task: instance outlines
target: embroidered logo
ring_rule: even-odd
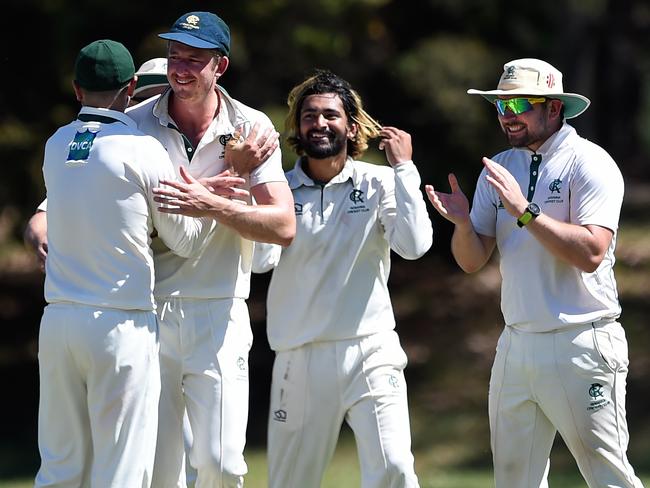
[[[200,28],[199,23],[200,20],[198,16],[194,15],[189,15],[185,20],[185,22],[180,24],[183,28],[189,30],[198,29]]]
[[[358,189],[354,189],[349,193],[349,198],[354,204],[349,208],[347,212],[348,214],[363,213],[370,211],[366,206],[364,200],[364,192]]]
[[[588,394],[591,399],[589,403],[588,411],[597,411],[605,407],[610,403],[608,399],[604,397],[604,388],[602,384],[598,383],[594,383],[590,385],[588,390]]]
[[[294,203],[294,211],[297,216],[303,215],[303,204],[299,203]]]
[[[598,383],[595,383],[590,386],[589,391],[589,396],[593,399],[595,400],[600,397],[603,397],[602,385]]]
[[[549,73],[546,78],[546,80],[548,88],[553,88],[555,84],[555,78],[553,74],[554,73]]]
[[[77,132],[75,135],[74,140],[70,142],[68,156],[66,162],[66,166],[77,166],[86,164],[95,138],[97,134],[96,132],[90,132],[88,129],[83,132]]]
[[[246,360],[242,357],[241,356],[237,358],[237,366],[241,371],[245,371],[246,369]]]
[[[554,179],[549,185],[549,189],[551,193],[560,193],[562,181],[559,179]]]
[[[511,79],[515,79],[516,77],[516,70],[515,66],[507,66],[503,77],[504,80]]]
[[[354,189],[350,194],[349,196],[350,200],[354,203],[363,203],[363,198],[364,192],[360,190]]]
[[[287,420],[287,414],[286,410],[282,409],[278,409],[273,412],[273,417],[275,421],[282,422],[286,422]]]
[[[394,388],[397,389],[399,388],[399,379],[394,375],[390,375],[388,379],[389,384]]]

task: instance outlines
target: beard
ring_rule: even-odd
[[[340,134],[330,131],[324,131],[326,138],[317,140],[313,140],[308,136],[316,131],[312,131],[306,134],[306,137],[300,137],[300,146],[309,157],[315,159],[324,159],[335,156],[345,151],[347,144],[347,138],[344,134]]]

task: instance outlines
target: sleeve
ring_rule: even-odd
[[[405,259],[417,259],[429,250],[433,241],[433,228],[420,187],[421,181],[419,173],[415,165],[411,160],[400,164],[393,169],[393,175],[382,179],[384,194],[382,198],[380,212],[380,219],[385,231],[385,236],[392,250]]]
[[[215,220],[210,218],[203,218],[197,219],[175,214],[169,214],[158,211],[152,190],[162,179],[171,180],[177,179],[169,156],[162,146],[156,142],[148,152],[148,157],[154,161],[147,168],[153,168],[154,174],[146,180],[148,184],[146,188],[152,219],[152,223],[160,238],[169,249],[180,256],[187,257],[197,254],[212,234],[217,225]]]
[[[275,244],[255,242],[254,245],[254,249],[252,265],[252,272],[260,274],[265,273],[276,267],[278,265],[282,251],[282,246]]]
[[[272,182],[287,182],[282,165],[282,156],[279,144],[276,149],[266,161],[252,171],[250,175],[250,186],[253,187],[262,184]],[[251,128],[254,122],[260,122],[260,132],[269,127],[274,127],[272,122],[265,114],[259,113],[257,119],[251,123]]]
[[[616,231],[618,227],[624,192],[624,181],[620,171],[613,159],[603,150],[599,148],[590,155],[589,160],[579,159],[570,186],[570,200],[571,222],[581,225],[597,225]]]
[[[489,184],[486,179],[487,171],[483,169],[478,179],[470,213],[470,219],[476,233],[490,237],[496,237],[496,232],[497,210],[500,201],[496,192]]]

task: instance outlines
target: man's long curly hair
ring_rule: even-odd
[[[322,94],[333,94],[338,95],[342,102],[349,123],[357,126],[356,138],[347,140],[347,155],[355,159],[362,155],[368,149],[368,140],[379,136],[381,125],[364,110],[360,96],[353,90],[348,82],[327,70],[316,70],[315,74],[311,76],[291,90],[287,100],[289,111],[285,123],[285,127],[288,135],[287,141],[300,157],[305,153],[300,135],[300,117],[303,104],[306,98],[311,95]]]

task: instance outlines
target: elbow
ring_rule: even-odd
[[[420,258],[426,254],[432,246],[432,239],[429,239],[418,242],[413,242],[411,246],[407,249],[405,249],[400,252],[399,253],[401,257],[407,260],[415,260]]]
[[[292,233],[291,231],[284,232],[278,235],[276,243],[284,247],[288,246],[292,243],[295,236],[295,228]]]
[[[598,255],[594,255],[596,256],[591,256],[587,258],[584,262],[579,264],[578,267],[581,271],[588,273],[594,273],[598,269],[602,262],[605,256]]]
[[[283,224],[278,226],[277,233],[277,239],[275,243],[280,245],[286,247],[290,245],[294,239],[296,234],[296,222],[295,215],[292,208],[289,216]]]
[[[473,264],[475,263],[470,264],[466,263],[461,263],[457,261],[457,262],[459,266],[464,272],[468,274],[472,274],[478,272],[482,267],[481,265]]]

